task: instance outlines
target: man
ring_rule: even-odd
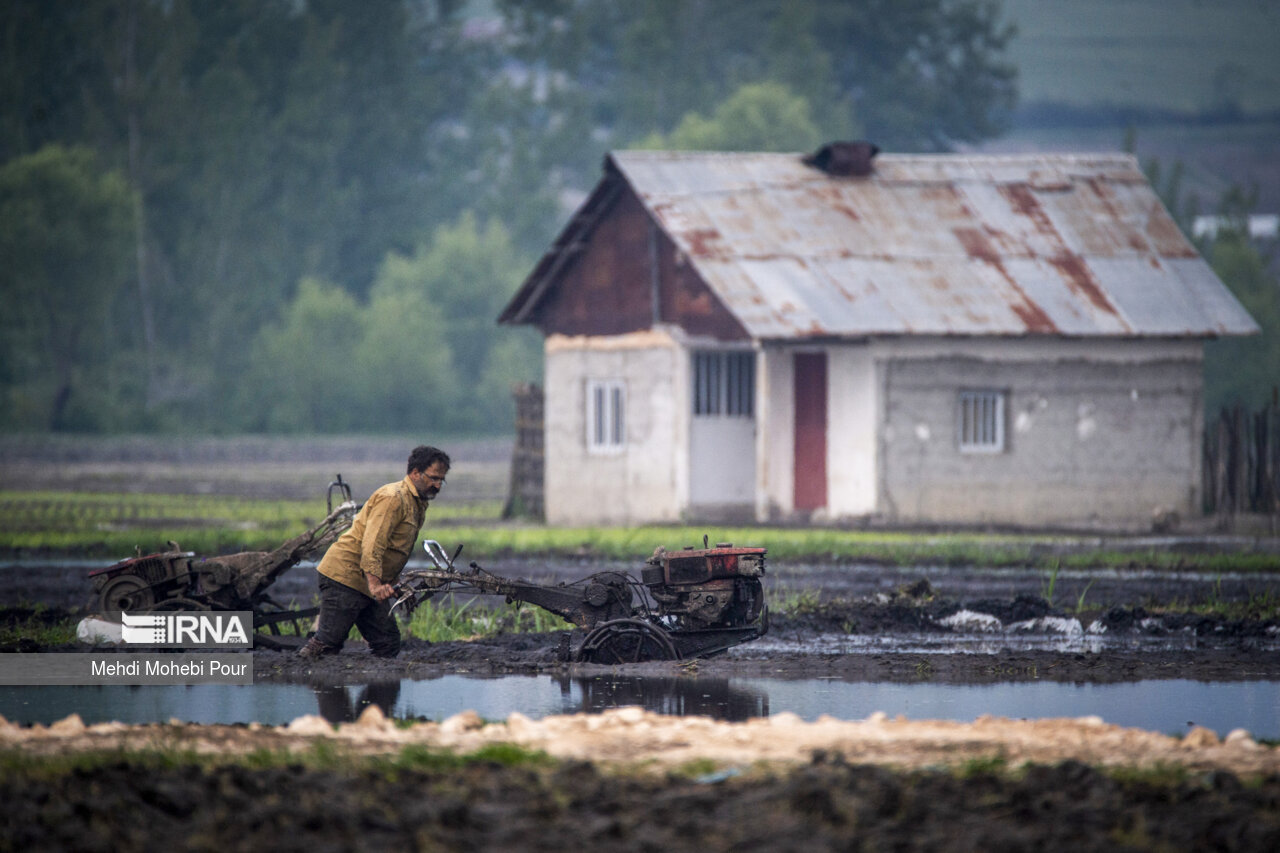
[[[390,600],[394,594],[394,584],[408,560],[424,521],[426,508],[444,484],[451,463],[447,454],[431,446],[418,446],[409,455],[406,478],[383,486],[374,492],[355,517],[351,527],[336,540],[319,563],[320,612],[316,632],[298,653],[305,658],[338,653],[353,624],[367,641],[374,656],[394,657],[399,653],[401,640],[398,627],[390,611]]]

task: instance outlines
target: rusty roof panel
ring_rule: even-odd
[[[610,158],[696,270],[755,338],[899,334],[1136,336],[1197,336],[1253,333],[1257,327],[1177,229],[1129,154],[1008,156],[880,155],[870,178],[833,177],[803,164],[799,155],[621,151]]]

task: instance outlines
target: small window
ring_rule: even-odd
[[[989,390],[960,391],[957,419],[960,450],[964,452],[995,453],[1003,452],[1005,448],[1005,392]]]
[[[720,415],[742,417],[751,417],[753,413],[755,376],[754,372],[755,360],[753,352],[697,351],[693,357],[693,414],[703,416]]]
[[[588,449],[594,452],[619,452],[625,444],[625,385],[619,380],[592,380],[587,382],[587,407],[586,420]]]

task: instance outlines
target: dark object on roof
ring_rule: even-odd
[[[865,177],[873,171],[872,161],[880,149],[875,144],[865,141],[838,141],[824,145],[816,152],[803,158],[805,164],[819,169],[831,175]]]

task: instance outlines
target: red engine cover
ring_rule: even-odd
[[[767,552],[765,548],[721,546],[707,549],[689,549],[661,554],[661,563],[663,582],[676,585],[702,583],[715,579],[742,577],[758,577],[764,574],[764,557]]]

